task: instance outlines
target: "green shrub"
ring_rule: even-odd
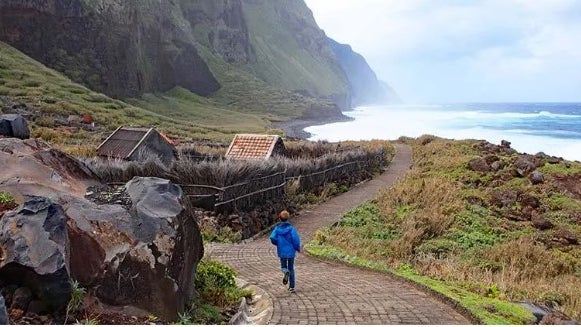
[[[198,290],[202,290],[214,287],[220,288],[233,287],[235,286],[235,280],[236,272],[231,268],[217,261],[207,259],[203,259],[198,264],[195,282],[195,285]]]
[[[195,282],[196,290],[198,294],[198,300],[202,303],[208,303],[222,308],[236,305],[242,297],[252,297],[251,291],[238,288],[235,283],[236,272],[231,268],[224,264],[217,261],[206,259],[202,259],[198,265]]]
[[[194,307],[192,314],[190,316],[180,317],[180,321],[178,321],[178,324],[190,325],[193,324],[202,324],[206,325],[211,324],[220,324],[225,322],[226,318],[220,312],[217,308],[211,305],[207,304],[199,304]]]
[[[0,192],[0,204],[9,204],[14,202],[14,198],[13,197],[10,193],[4,192]]]
[[[379,221],[381,213],[379,208],[375,205],[368,202],[350,211],[346,212],[340,222],[340,226],[353,227],[359,227],[364,226],[370,223]]]
[[[459,248],[459,246],[457,242],[448,239],[442,238],[438,238],[436,239],[428,240],[416,248],[416,253],[421,254],[428,254],[433,255],[437,257],[443,257],[447,254]]]
[[[42,116],[35,119],[35,123],[39,126],[43,127],[47,127],[51,128],[55,126],[54,118],[53,118],[49,116]]]

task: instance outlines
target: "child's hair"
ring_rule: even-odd
[[[280,212],[279,217],[281,221],[287,221],[289,219],[290,215],[288,211],[284,210]]]

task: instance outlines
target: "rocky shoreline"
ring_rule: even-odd
[[[279,122],[273,122],[271,127],[284,131],[285,135],[288,139],[300,139],[305,140],[312,136],[311,134],[303,130],[306,128],[312,126],[316,126],[339,122],[351,121],[355,119],[351,118],[342,114],[341,116],[324,117],[317,119],[310,119],[300,118],[292,120]]]

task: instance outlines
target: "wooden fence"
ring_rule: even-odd
[[[327,183],[344,183],[350,185],[361,181],[371,176],[371,170],[376,163],[370,160],[360,160],[343,163],[320,171],[294,176],[287,176],[287,171],[281,171],[273,174],[226,186],[186,184],[180,184],[186,197],[189,199],[190,205],[221,213],[227,213],[238,210],[250,210],[261,204],[279,201],[286,196],[286,182],[293,181],[298,184],[297,192],[316,193],[322,190]],[[125,183],[108,183],[112,185],[121,185]]]

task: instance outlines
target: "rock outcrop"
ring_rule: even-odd
[[[60,310],[65,308],[70,298],[71,286],[67,265],[68,251],[68,240],[66,228],[66,217],[62,208],[46,198],[32,196],[27,198],[24,204],[16,210],[5,214],[0,221],[0,245],[1,249],[0,276],[4,283],[22,285],[33,291],[34,295],[53,310]]]
[[[196,49],[190,25],[183,20],[179,6],[171,3],[147,0],[137,3],[115,0],[85,1],[78,0],[68,1],[59,0],[31,1],[6,0],[0,3],[0,39],[14,46],[25,53],[48,66],[64,73],[74,80],[114,97],[136,96],[148,92],[165,91],[179,85],[195,93],[206,95],[216,91],[221,87]]]
[[[184,211],[181,202],[182,192],[180,188],[166,180],[155,178],[135,178],[125,186],[132,202],[131,210],[127,210],[120,205],[98,205],[82,199],[67,197],[62,199],[69,219],[69,236],[71,244],[71,272],[73,278],[88,286],[99,286],[95,292],[101,300],[112,305],[131,305],[153,312],[160,317],[170,320],[175,319],[178,313],[183,311],[185,303],[193,296],[193,279],[197,263],[203,255],[202,241],[197,225],[189,211]]]
[[[54,199],[56,193],[66,193],[83,196],[88,186],[98,184],[97,177],[85,166],[76,159],[62,152],[52,148],[46,143],[39,139],[20,140],[15,138],[1,138],[0,143],[0,167],[11,167],[7,169],[0,169],[0,191],[7,191],[14,194],[24,194],[50,197]]]
[[[111,204],[97,204],[82,197],[87,186],[91,185],[93,189],[106,189],[81,162],[49,147],[39,140],[10,139],[0,139],[0,166],[12,168],[0,170],[0,190],[9,191],[21,205],[12,211],[5,212],[0,220],[0,288],[11,287],[10,305],[22,315],[32,312],[62,310],[70,298],[71,280],[75,280],[90,293],[95,295],[104,303],[115,306],[130,306],[142,309],[168,321],[174,321],[194,294],[194,280],[197,264],[203,255],[202,238],[192,210],[182,196],[181,188],[164,179],[136,177],[125,185],[123,193]],[[32,297],[26,296],[26,289],[31,291]]]
[[[0,116],[0,136],[13,137],[24,139],[28,139],[30,136],[30,131],[27,123],[25,119],[21,115],[13,114],[5,114]]]
[[[210,95],[222,87],[239,83],[240,78],[229,73],[232,69],[259,88],[271,87],[289,92],[288,98],[294,93],[311,98],[306,104],[314,99],[332,101],[339,109],[348,109],[352,105],[348,78],[327,41],[325,33],[318,27],[310,10],[303,1],[259,0],[145,1],[100,0],[96,1],[68,0],[28,1],[6,0],[0,3],[0,39],[46,65],[63,73],[75,81],[113,97],[135,97],[147,93],[167,91],[178,86],[200,95]]]

